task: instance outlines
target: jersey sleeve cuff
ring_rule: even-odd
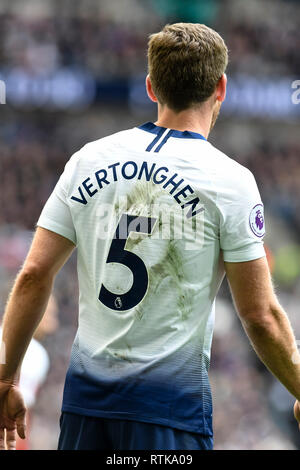
[[[40,218],[37,223],[37,226],[44,228],[48,230],[56,233],[68,239],[75,245],[77,244],[76,236],[74,233],[74,231],[69,228],[62,225],[54,221],[49,219],[45,220],[42,218]]]
[[[235,250],[231,251],[227,250],[223,251],[223,258],[225,262],[244,262],[254,260],[266,256],[265,250],[263,244],[259,243],[259,244],[249,246],[242,249]]]

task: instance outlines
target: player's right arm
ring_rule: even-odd
[[[43,209],[31,247],[24,264],[16,280],[5,310],[3,325],[2,343],[0,342],[0,403],[0,449],[15,449],[16,431],[21,438],[25,438],[25,416],[26,410],[23,398],[18,386],[19,374],[23,357],[35,331],[45,311],[56,275],[73,251],[76,244],[76,233],[67,198],[68,189],[77,157],[76,153],[69,161],[54,190]]]
[[[263,257],[252,261],[244,262],[225,262],[225,269],[238,315],[254,349],[259,357],[266,366],[295,397],[297,401],[294,408],[295,417],[300,425],[300,357],[293,331],[286,313],[280,305],[274,291],[266,258]]]
[[[70,256],[75,246],[70,240],[46,229],[38,227],[24,265],[16,279],[15,283],[5,310],[3,325],[3,331],[1,348],[5,353],[4,361],[0,364],[0,449],[15,449],[16,437],[16,430],[21,438],[25,438],[25,416],[26,410],[23,399],[18,386],[18,381],[23,357],[37,327],[45,311],[56,275]]]

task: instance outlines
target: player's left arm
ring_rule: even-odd
[[[221,194],[218,200],[218,206],[220,217],[220,241],[226,272],[237,310],[243,326],[255,350],[260,358],[270,370],[297,399],[294,408],[295,417],[300,425],[300,374],[299,355],[295,338],[288,318],[278,301],[274,291],[263,245],[264,227],[263,205],[260,196],[254,177],[250,171],[236,165],[231,174],[234,178]]]
[[[24,264],[16,279],[5,310],[3,325],[2,344],[1,344],[3,364],[0,364],[0,448],[4,446],[2,430],[17,427],[23,438],[24,432],[24,419],[18,421],[18,416],[25,416],[25,410],[22,397],[18,397],[10,404],[9,395],[10,390],[15,390],[17,383],[23,357],[37,327],[45,311],[56,275],[70,256],[75,246],[70,240],[51,231],[38,227],[29,252]],[[11,398],[15,394],[11,393]]]

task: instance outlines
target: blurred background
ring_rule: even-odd
[[[0,104],[0,299],[2,312],[14,278],[25,256],[40,212],[71,154],[88,141],[155,119],[155,107],[146,99],[145,89],[147,36],[167,23],[181,21],[205,23],[221,33],[230,50],[228,95],[220,117],[210,139],[213,144],[250,169],[255,175],[265,204],[267,229],[266,245],[276,287],[281,303],[288,311],[296,336],[300,341],[300,106],[295,99],[296,89],[292,88],[293,81],[300,79],[300,2],[296,0],[60,0],[0,0],[0,79],[6,83],[6,104]],[[256,358],[234,312],[225,281],[218,298],[210,375],[214,400],[215,449],[300,449],[300,436],[292,414],[293,399]],[[56,449],[63,384],[77,321],[77,300],[76,261],[73,257],[58,276],[46,321],[36,336],[36,346],[27,365],[27,387],[31,389],[30,409],[30,437],[23,447],[33,449]]]

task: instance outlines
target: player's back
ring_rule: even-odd
[[[246,261],[263,255],[261,240],[263,229],[257,221],[262,212],[261,202],[253,177],[250,172],[217,150],[199,134],[167,129],[148,123],[143,126],[118,133],[87,145],[73,156],[68,163],[52,197],[46,205],[38,224],[69,238],[78,246],[79,304],[79,325],[65,387],[63,410],[97,416],[124,418],[158,423],[211,435],[211,400],[207,372],[209,364],[214,312],[214,300],[224,273],[220,248],[226,261]],[[63,202],[61,212],[57,199]]]

